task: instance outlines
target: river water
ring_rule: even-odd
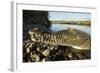
[[[71,28],[75,29],[80,30],[90,35],[91,35],[91,28],[87,26],[77,25],[69,24],[71,25],[67,24],[52,24],[50,28],[51,30],[55,32],[57,31],[64,30],[68,30],[66,29]]]

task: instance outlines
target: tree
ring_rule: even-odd
[[[48,16],[49,16],[48,11],[42,11],[28,10],[23,10],[23,39],[27,39],[28,37],[28,31],[33,28],[36,27],[42,31],[48,32],[49,31],[50,31],[49,27],[51,26],[51,22],[49,21]]]

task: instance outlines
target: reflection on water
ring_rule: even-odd
[[[51,29],[50,27],[51,30],[57,32],[55,31],[65,30],[69,28],[72,28],[83,31],[84,32],[85,32],[90,35],[91,33],[91,28],[87,26],[75,25],[63,24],[52,24]]]

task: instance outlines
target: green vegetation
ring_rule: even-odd
[[[90,26],[91,25],[91,21],[89,20],[82,21],[84,20],[77,21],[71,21],[59,20],[50,20],[52,24],[65,24],[78,25],[85,25]]]

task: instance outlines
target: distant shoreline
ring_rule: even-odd
[[[50,20],[51,24],[65,24],[78,25],[86,25],[90,26],[91,25],[91,21],[71,21],[59,20]]]

